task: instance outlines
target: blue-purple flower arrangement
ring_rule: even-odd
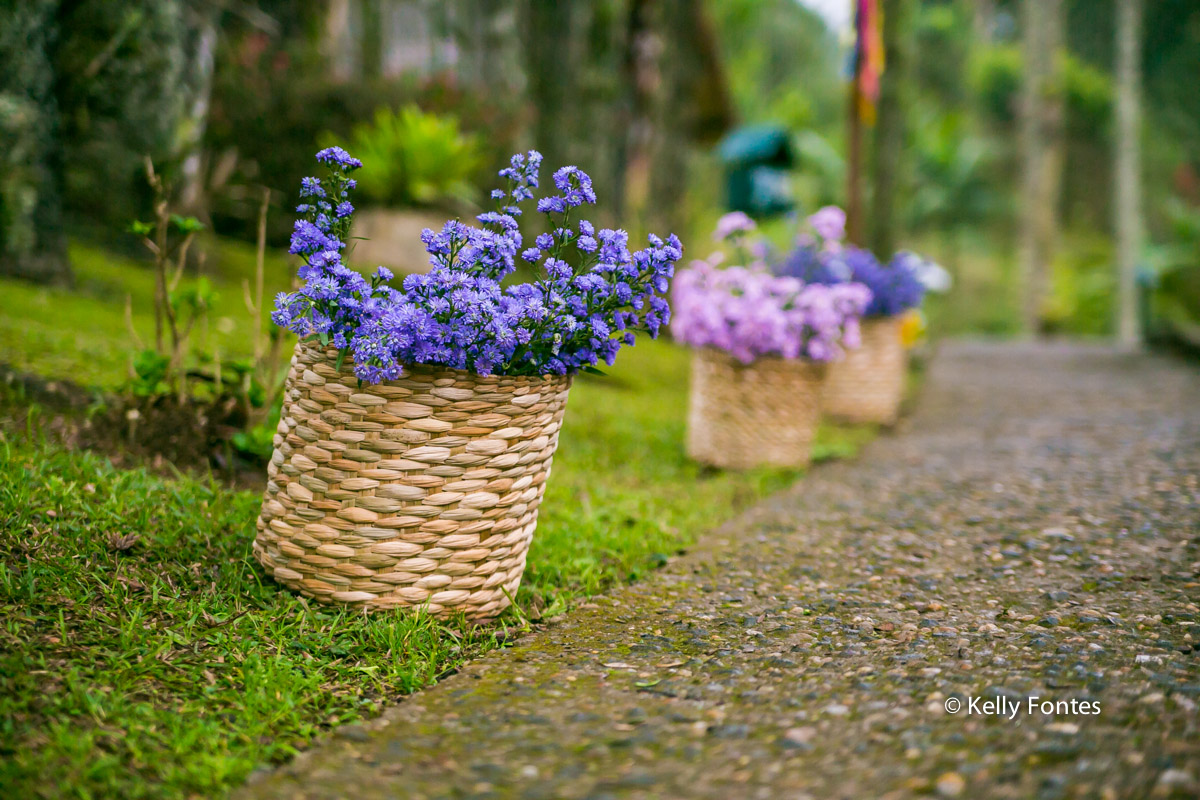
[[[279,294],[272,318],[277,324],[352,356],[357,377],[372,384],[402,376],[405,364],[432,364],[486,374],[523,375],[570,374],[593,369],[601,361],[611,365],[621,346],[634,344],[637,330],[656,336],[672,314],[664,294],[683,249],[678,238],[649,235],[649,247],[631,252],[625,230],[599,229],[578,215],[580,207],[597,202],[590,177],[574,166],[562,167],[552,176],[556,192],[537,199],[536,210],[547,218],[549,228],[525,248],[518,220],[538,185],[542,156],[535,151],[516,155],[500,174],[507,186],[491,193],[496,209],[477,216],[478,226],[449,220],[439,233],[427,228],[421,236],[432,263],[431,272],[406,276],[399,290],[387,285],[393,274],[381,266],[369,280],[343,263],[354,209],[349,199],[356,182],[350,175],[363,164],[338,147],[321,150],[316,159],[329,168],[327,179],[304,178],[290,251],[305,260],[298,274],[305,282],[297,292]],[[539,276],[533,282],[504,287],[500,282],[514,271],[519,257]]]
[[[813,232],[801,236],[794,251],[774,268],[778,274],[800,279],[806,282],[827,285],[854,282],[867,286],[871,291],[871,300],[865,311],[867,317],[897,315],[921,305],[927,286],[927,273],[930,268],[939,269],[914,253],[903,251],[897,254],[885,265],[868,250],[843,244],[845,233],[845,214],[841,209],[831,206],[818,211],[808,219]]]

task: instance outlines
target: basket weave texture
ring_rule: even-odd
[[[297,345],[286,381],[283,406],[254,548],[257,559],[280,583],[321,602],[381,608],[424,606],[439,617],[460,611],[477,622],[490,619],[504,609],[519,586],[560,430],[571,381],[568,377],[483,376],[441,367],[411,366],[403,378],[375,385],[359,384],[349,363],[336,367],[337,351],[302,342]]]
[[[907,357],[901,335],[901,322],[898,316],[864,320],[862,327],[862,344],[860,348],[848,351],[844,359],[831,364],[823,392],[822,405],[824,412],[830,416],[849,422],[868,422],[891,424],[896,423],[903,397],[907,364]]]
[[[820,415],[820,389],[825,373],[825,365],[796,359],[760,358],[749,364],[744,364],[723,351],[703,347],[695,352],[692,363],[692,382],[689,407],[687,449],[690,456],[698,461],[723,468],[741,469],[762,465],[803,467],[810,462],[812,445]]]

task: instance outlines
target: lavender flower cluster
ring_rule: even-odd
[[[534,198],[542,157],[536,151],[514,156],[500,175],[508,185],[491,193],[497,209],[478,215],[478,227],[452,219],[438,232],[428,229],[421,234],[433,268],[428,274],[407,276],[400,291],[386,286],[383,268],[370,283],[343,274],[340,257],[353,209],[338,215],[353,181],[347,174],[361,165],[339,149],[336,154],[317,158],[333,168],[328,184],[306,178],[302,191],[317,201],[299,207],[308,216],[297,222],[291,249],[306,259],[300,274],[307,282],[297,293],[279,295],[273,320],[303,336],[315,335],[353,355],[358,377],[374,383],[401,376],[405,364],[435,364],[491,375],[571,374],[613,362],[621,346],[634,344],[636,331],[643,330],[655,337],[671,317],[664,294],[683,249],[677,237],[649,236],[649,247],[631,252],[625,230],[599,229],[585,219],[571,219],[580,207],[597,202],[590,176],[575,167],[563,167],[552,176],[556,192],[537,200],[537,210],[548,218],[548,229],[524,249],[519,222],[523,203]],[[540,276],[534,282],[503,287],[500,281],[514,271],[518,256]]]
[[[808,219],[817,237],[805,235],[799,240],[797,248],[775,268],[779,275],[797,278],[806,282],[831,285],[852,281],[867,286],[871,291],[871,300],[865,311],[865,316],[893,316],[920,305],[927,287],[921,276],[925,260],[910,252],[899,252],[885,266],[869,250],[843,245],[845,213],[835,207],[827,207],[817,212]]]
[[[675,316],[670,326],[676,339],[696,347],[713,347],[726,351],[745,364],[767,355],[824,362],[839,358],[845,348],[854,349],[860,345],[859,319],[871,299],[870,289],[858,283],[809,284],[792,277],[772,275],[764,270],[741,267],[719,269],[709,262],[700,261],[679,272],[672,295]]]

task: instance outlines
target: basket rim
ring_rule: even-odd
[[[728,361],[741,368],[749,368],[765,363],[775,365],[780,365],[806,367],[817,369],[824,369],[837,361],[819,361],[807,358],[790,358],[774,354],[759,356],[749,362],[742,361],[726,350],[710,345],[691,348],[694,353],[714,356],[723,360]]]
[[[559,375],[550,373],[541,375],[508,375],[497,373],[482,375],[472,371],[434,364],[408,363],[401,365],[406,374],[400,378],[373,384],[364,383],[364,388],[371,386],[386,386],[406,379],[409,373],[419,373],[429,375],[451,375],[460,380],[466,380],[478,383],[498,383],[504,381],[524,382],[530,385],[556,385],[569,384],[573,381],[574,375]],[[319,353],[323,359],[331,365],[336,365],[340,351],[332,345],[324,345],[305,339],[298,339],[296,348]],[[358,381],[353,369],[354,361],[352,354],[347,354],[338,373],[340,377],[346,377]]]

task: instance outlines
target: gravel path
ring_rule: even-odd
[[[247,798],[833,798],[952,796],[1010,798],[1198,797],[1200,791],[1200,376],[1192,364],[1083,346],[947,344],[935,359],[916,414],[852,463],[817,468],[795,488],[708,537],[700,548],[646,580],[587,605],[561,621],[395,707],[375,724],[342,728],[333,740],[245,787]],[[1029,697],[1061,704],[1056,713],[1028,712]]]

